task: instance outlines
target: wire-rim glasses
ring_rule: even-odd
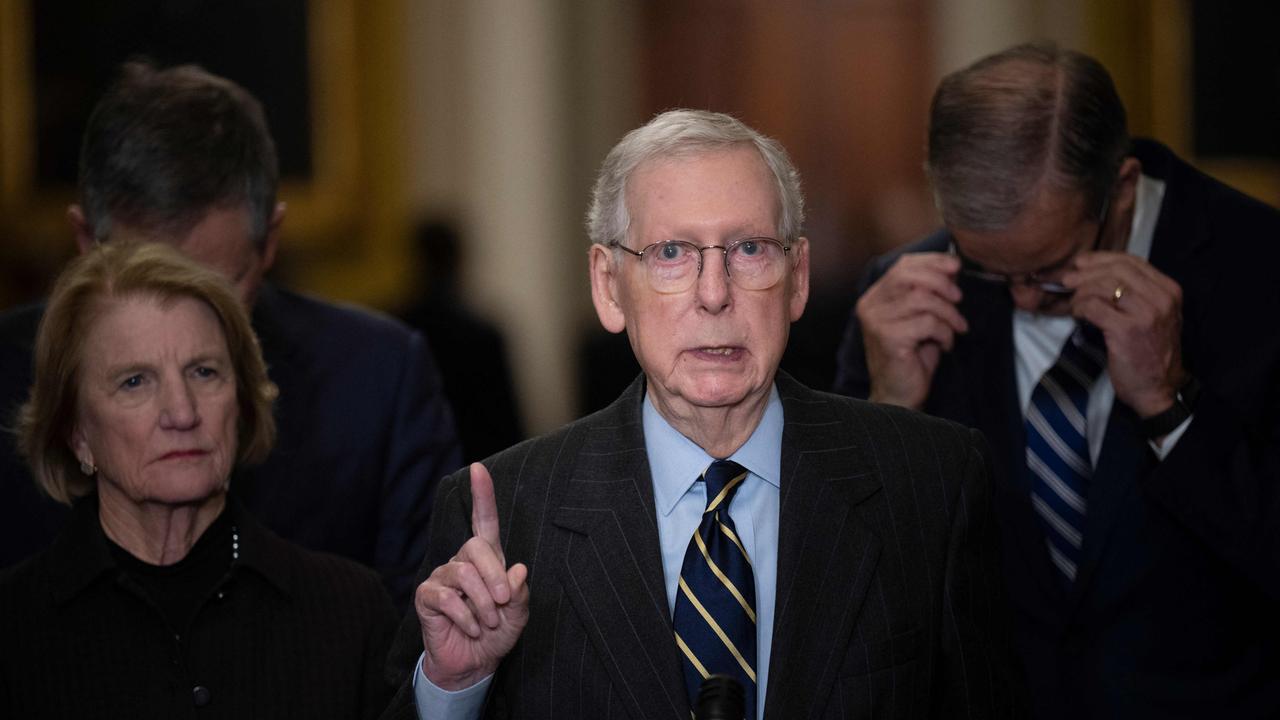
[[[639,259],[643,265],[652,288],[659,293],[672,294],[685,292],[694,286],[703,269],[703,252],[710,250],[723,250],[725,272],[731,283],[740,289],[756,291],[769,289],[781,281],[787,270],[790,247],[775,239],[766,237],[748,237],[726,245],[699,246],[687,241],[671,240],[651,243],[637,252],[616,241],[610,244]]]

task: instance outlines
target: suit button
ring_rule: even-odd
[[[196,707],[203,707],[208,705],[211,701],[211,694],[208,688],[202,685],[198,685],[193,688],[193,702]]]

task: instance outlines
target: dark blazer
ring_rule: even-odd
[[[430,351],[421,335],[384,316],[349,306],[330,304],[264,284],[253,309],[252,322],[260,340],[270,376],[281,392],[275,408],[279,434],[275,449],[264,463],[234,476],[232,490],[255,516],[280,536],[312,549],[345,556],[379,570],[395,598],[403,605],[410,595],[413,574],[424,555],[431,504],[437,479],[461,466],[453,422]],[[0,456],[0,564],[10,564],[48,544],[62,520],[63,510],[36,492],[29,472],[15,452],[12,435],[4,434]],[[8,412],[25,400],[31,380],[31,347],[43,306],[31,306],[0,317],[0,410]]]
[[[138,584],[117,567],[99,522],[96,496],[79,501],[65,528],[48,550],[0,574],[0,716],[27,720],[103,718],[328,718],[347,720],[376,717],[394,690],[383,674],[385,655],[395,629],[395,612],[375,573],[342,558],[312,553],[280,540],[232,503],[227,508],[239,537],[239,558],[206,599],[188,628],[171,627]]]
[[[1280,717],[1280,424],[1280,281],[1280,213],[1203,175],[1154,142],[1136,141],[1134,152],[1146,173],[1167,183],[1150,256],[1152,265],[1181,284],[1184,301],[1181,345],[1185,365],[1204,387],[1191,425],[1165,459],[1159,462],[1140,431],[1137,414],[1118,400],[1113,409],[1088,495],[1088,513],[1078,579],[1067,593],[1058,582],[1030,505],[1022,417],[1016,394],[1010,298],[1007,291],[960,279],[964,298],[958,307],[971,326],[938,365],[925,411],[981,429],[993,446],[997,505],[1009,597],[1014,608],[1016,639],[1039,717]],[[836,391],[865,398],[870,389],[861,329],[855,316],[850,320],[840,357]],[[950,239],[944,230],[903,251],[943,251]],[[874,261],[862,288],[879,278],[901,253]]]
[[[27,400],[33,377],[33,347],[44,304],[26,306],[0,313],[0,567],[7,567],[47,547],[66,521],[67,508],[42,494],[35,483],[26,462],[18,454],[16,444],[17,409]]]
[[[780,372],[776,381],[784,408],[777,602],[765,716],[772,718],[840,718],[994,717],[1009,714],[1010,687],[1002,650],[1004,621],[989,511],[985,447],[978,434],[916,414],[813,392]],[[521,639],[501,665],[487,699],[486,718],[690,718],[690,711],[665,593],[652,484],[641,422],[644,381],[641,377],[610,407],[546,436],[520,444],[485,461],[494,478],[506,559],[530,566],[531,614]],[[421,576],[448,559],[470,535],[469,474],[463,471],[442,481],[433,520],[430,551]],[[419,624],[413,612],[405,619],[391,654],[389,671],[408,678],[422,649]],[[412,691],[407,678],[385,718],[414,718]]]
[[[420,331],[430,343],[453,415],[464,457],[477,459],[493,454],[526,438],[522,425],[506,341],[502,333],[496,325],[472,311],[451,286],[437,288],[401,313],[400,317],[410,326]]]

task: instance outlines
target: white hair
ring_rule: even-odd
[[[781,145],[727,114],[699,110],[677,109],[660,113],[647,123],[624,136],[608,154],[597,177],[586,219],[587,231],[592,243],[609,245],[622,242],[629,228],[630,216],[625,197],[628,179],[637,168],[649,160],[726,149],[735,145],[748,144],[755,148],[775,178],[780,210],[778,232],[780,239],[787,243],[799,238],[804,219],[804,204],[799,174]]]

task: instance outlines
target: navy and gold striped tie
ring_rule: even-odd
[[[1090,389],[1107,363],[1104,343],[1099,329],[1087,324],[1079,327],[1066,343],[1056,364],[1046,372],[1034,390],[1025,420],[1027,466],[1030,476],[1032,506],[1045,531],[1048,555],[1069,587],[1075,580],[1082,549],[1089,484],[1092,472],[1086,423]]]
[[[756,625],[754,579],[751,562],[729,515],[729,507],[735,494],[747,477],[747,471],[736,463],[717,459],[703,473],[708,501],[700,524],[687,549],[680,576],[674,616],[676,642],[681,654],[691,706],[695,704],[699,686],[708,675],[718,673],[730,675],[742,683],[747,707],[746,718],[755,719],[756,689]]]

